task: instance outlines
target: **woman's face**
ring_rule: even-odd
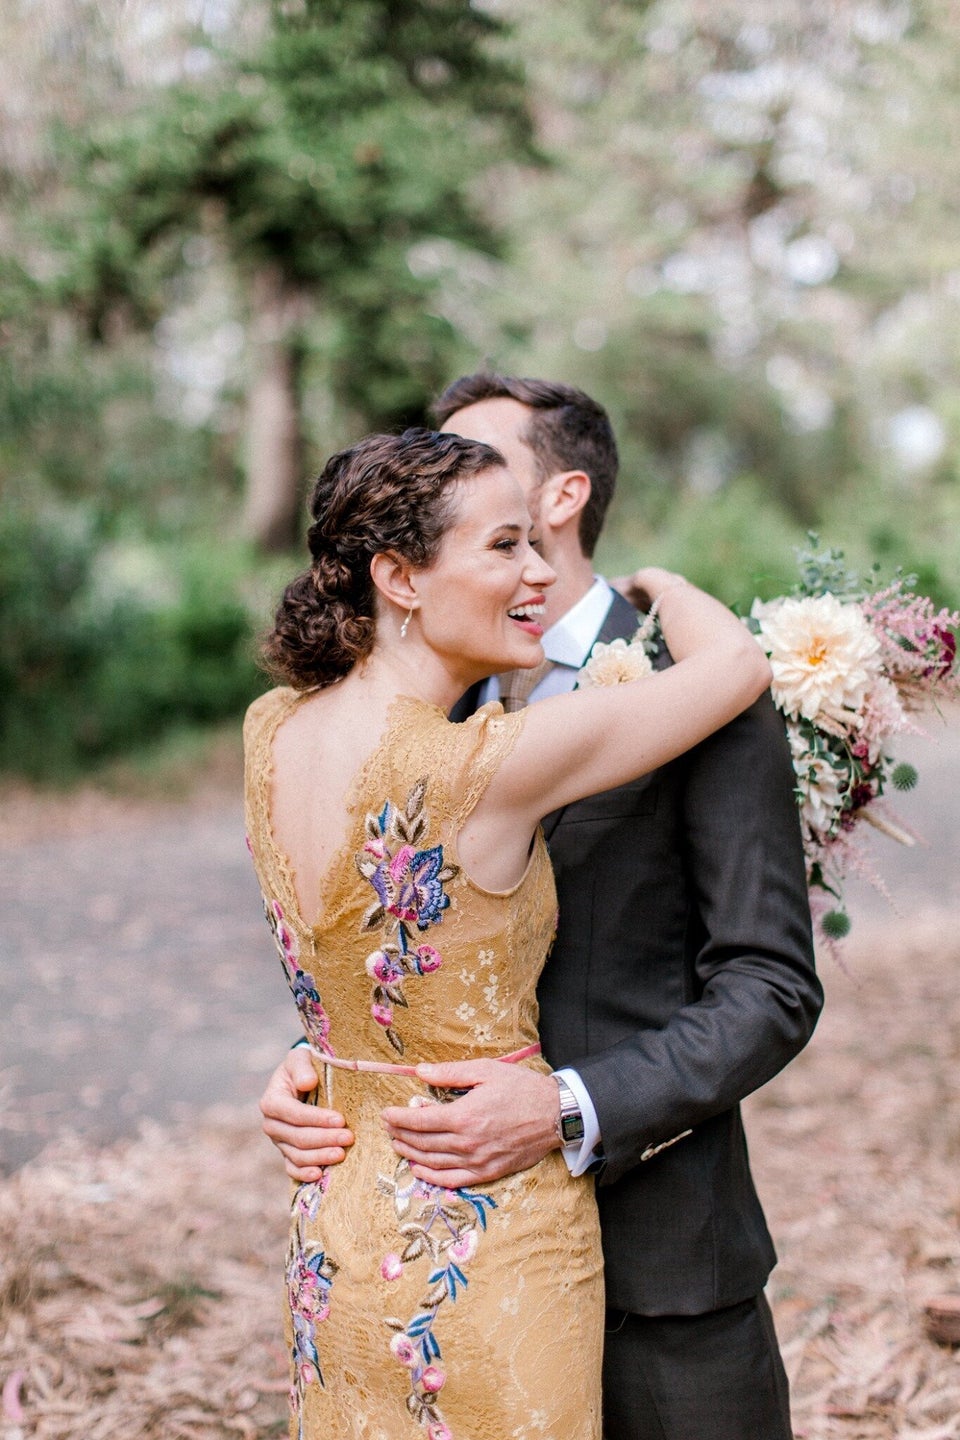
[[[423,640],[449,663],[460,667],[467,682],[498,671],[534,666],[542,659],[541,635],[544,591],[555,582],[555,574],[531,544],[531,519],[519,484],[507,469],[497,468],[458,483],[452,524],[445,534],[434,563],[413,575],[420,603],[418,621]]]

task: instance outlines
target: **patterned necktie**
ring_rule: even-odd
[[[506,713],[512,713],[525,707],[532,692],[544,676],[554,668],[555,661],[545,659],[532,669],[520,669],[502,673],[498,677],[501,702]]]

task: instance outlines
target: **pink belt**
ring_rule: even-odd
[[[360,1059],[349,1059],[333,1056],[310,1046],[311,1054],[319,1063],[337,1068],[366,1073],[397,1074],[416,1077],[417,1071],[416,1066],[396,1064]],[[503,1063],[514,1063],[541,1053],[541,1046],[539,1042],[502,1056],[493,1057]],[[426,1063],[448,1063],[446,1062],[422,1062]]]

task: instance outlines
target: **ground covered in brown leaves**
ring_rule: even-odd
[[[960,1435],[960,1352],[933,1343],[924,1332],[924,1305],[931,1297],[960,1290],[960,1106],[955,1083],[960,1055],[960,928],[951,914],[933,914],[855,931],[844,973],[826,959],[827,1011],[809,1051],[747,1105],[753,1163],[781,1257],[770,1291],[793,1388],[796,1435],[807,1440],[957,1440]],[[51,1148],[0,1186],[0,1439],[207,1440],[212,1436],[259,1440],[285,1433],[285,1364],[278,1336],[286,1181],[248,1111],[213,1114],[195,1134],[156,1129],[106,1150]]]
[[[960,1292],[960,952],[960,929],[955,912],[934,913],[855,929],[845,973],[822,961],[828,1003],[814,1042],[785,1073],[748,1103],[748,1125],[754,1166],[781,1258],[769,1288],[793,1388],[795,1433],[807,1440],[955,1440],[960,1434],[960,1351],[934,1344],[924,1334],[924,1305],[935,1296]]]

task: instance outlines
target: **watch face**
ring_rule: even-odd
[[[561,1132],[564,1144],[582,1140],[584,1136],[584,1126],[582,1117],[579,1112],[561,1116]]]

